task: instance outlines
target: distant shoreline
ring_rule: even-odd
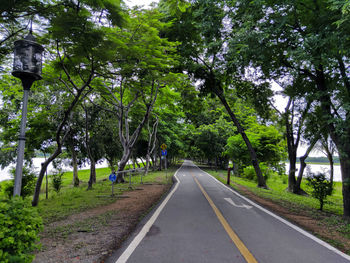
[[[329,162],[310,162],[306,161],[306,164],[321,165],[329,165]],[[333,164],[336,166],[338,166],[341,164],[338,162]],[[284,163],[289,163],[288,159],[287,161],[284,161]],[[300,164],[299,160],[298,162],[295,163]]]

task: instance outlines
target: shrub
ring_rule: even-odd
[[[34,191],[37,178],[35,172],[29,168],[25,167],[23,167],[22,175],[21,196],[24,197],[32,195]],[[13,179],[4,184],[4,188],[3,190],[4,192],[9,198],[13,196],[14,184],[14,179]],[[15,178],[15,172],[16,172],[15,168],[14,168],[10,170],[10,172],[12,177]]]
[[[51,175],[52,181],[52,186],[57,193],[59,193],[62,187],[62,178],[64,173],[60,170],[59,170],[55,172]]]
[[[24,201],[21,197],[17,196],[13,198],[4,200],[0,200],[0,262],[9,263],[23,263],[32,262],[35,256],[31,254],[34,250],[40,246],[36,243],[39,241],[38,233],[42,230],[42,220],[36,209],[32,207],[28,201]]]
[[[312,191],[311,195],[315,198],[319,200],[320,206],[319,210],[323,210],[324,201],[326,200],[327,196],[332,194],[333,190],[333,186],[331,182],[327,179],[325,174],[323,173],[319,173],[315,174],[310,172],[308,172],[307,181],[307,185],[312,187]]]
[[[248,166],[243,169],[243,177],[249,180],[257,182],[257,178],[254,167],[252,166]],[[267,181],[270,176],[273,172],[270,168],[263,163],[260,163],[260,168],[263,174],[265,181]]]

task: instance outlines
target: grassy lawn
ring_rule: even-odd
[[[41,193],[41,199],[38,206],[39,211],[43,218],[45,223],[62,219],[72,214],[96,207],[109,204],[116,201],[116,197],[111,197],[112,191],[112,185],[108,178],[110,172],[109,168],[96,169],[96,175],[97,183],[93,185],[93,190],[87,190],[87,184],[89,177],[89,170],[83,170],[79,171],[79,178],[81,182],[79,187],[72,187],[72,172],[65,173],[63,178],[64,186],[58,194],[51,190],[49,193],[49,199],[45,200],[45,193]],[[143,183],[152,183],[171,184],[171,175],[176,171],[173,169],[168,169],[166,172],[164,171],[149,172],[147,176],[143,177]],[[114,195],[120,195],[133,189],[129,189],[129,176],[125,176],[126,182],[125,184],[114,184]],[[140,186],[141,176],[140,173],[131,177],[132,188]]]
[[[50,175],[49,178],[49,186],[48,199],[46,199],[45,189],[46,187],[46,182],[44,177],[38,208],[40,214],[43,218],[45,224],[62,219],[70,215],[89,209],[115,202],[116,197],[111,197],[112,191],[112,184],[108,179],[110,172],[110,168],[100,168],[96,170],[96,179],[97,183],[93,185],[93,190],[87,190],[90,173],[89,169],[83,170],[79,170],[78,175],[80,182],[79,187],[73,187],[72,180],[73,176],[73,172],[65,172],[62,178],[62,187],[59,193],[56,193],[51,186]],[[143,176],[142,183],[149,183],[172,184],[172,179],[171,178],[175,171],[175,168],[171,168],[166,171],[150,171],[147,176]],[[114,184],[114,195],[120,195],[133,189],[129,189],[129,176],[125,176],[126,184]],[[141,172],[131,177],[131,183],[133,188],[140,186],[141,178]],[[26,197],[31,200],[32,197]],[[131,167],[127,167],[126,170],[130,168]],[[0,190],[0,195],[2,194]]]

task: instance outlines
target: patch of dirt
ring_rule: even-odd
[[[345,253],[349,253],[350,249],[350,240],[344,236],[345,235],[336,230],[336,226],[327,224],[322,220],[330,217],[330,215],[324,212],[317,211],[317,219],[310,215],[311,211],[306,211],[302,209],[295,209],[287,205],[278,204],[270,200],[262,198],[256,195],[244,186],[234,183],[239,190],[239,192],[262,206],[288,220],[294,223],[307,231],[312,233],[322,239],[336,247]]]
[[[133,231],[140,220],[149,210],[152,206],[158,202],[161,198],[169,189],[170,185],[155,184],[151,185],[147,184],[135,190],[123,193],[127,198],[117,199],[114,203],[101,207],[96,208],[77,214],[75,214],[61,221],[54,222],[46,226],[41,234],[41,239],[42,249],[36,253],[36,257],[34,262],[39,263],[62,263],[76,263],[80,262],[89,263],[100,262],[121,245],[122,241]]]

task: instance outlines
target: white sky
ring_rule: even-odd
[[[146,7],[153,2],[160,2],[157,0],[124,0],[125,3],[130,7],[132,7],[136,5],[141,6],[142,6]]]

